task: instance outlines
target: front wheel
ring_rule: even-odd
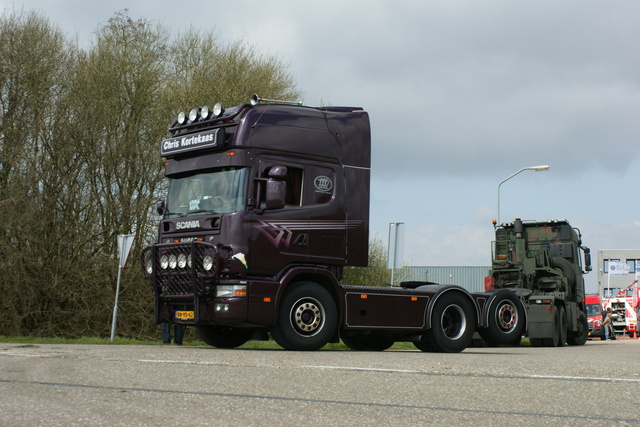
[[[285,294],[280,304],[279,315],[277,324],[271,331],[273,339],[282,347],[289,350],[306,351],[316,350],[328,343],[336,330],[338,318],[336,304],[328,291],[318,284],[310,282],[302,282],[292,286]]]
[[[414,343],[417,347],[423,351],[454,353],[460,352],[471,345],[476,326],[474,316],[474,310],[471,301],[463,295],[456,293],[449,292],[440,296],[436,302],[433,309],[431,319],[431,328],[425,331],[425,338],[424,342]]]
[[[566,345],[567,339],[567,327],[566,312],[564,307],[560,306],[558,311],[559,325],[559,336],[558,347],[562,347]]]
[[[497,293],[490,304],[488,311],[488,320],[487,327],[479,329],[478,331],[483,340],[487,342],[490,346],[494,346],[504,344],[512,344],[520,339],[524,328],[525,320],[524,308],[518,297],[513,292],[504,290]]]
[[[222,327],[210,325],[197,325],[195,328],[199,338],[207,344],[219,348],[236,348],[246,343],[251,337],[254,331],[247,329],[243,329],[228,327]]]
[[[567,345],[583,345],[587,342],[588,336],[588,318],[584,312],[580,312],[578,318],[577,331],[569,331],[567,338]],[[604,340],[604,334],[602,338]]]

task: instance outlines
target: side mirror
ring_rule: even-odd
[[[286,166],[274,166],[270,169],[268,174],[269,178],[273,178],[279,180],[284,180],[286,177],[288,171]]]
[[[284,180],[287,174],[287,168],[284,166],[273,166],[268,175],[269,177],[266,184],[266,192],[265,209],[270,210],[280,209],[285,206],[286,190],[286,183]]]
[[[592,271],[591,260],[590,249],[585,247],[584,249],[585,265],[585,270],[588,271]]]
[[[158,214],[161,216],[165,215],[164,214],[165,208],[165,201],[163,200],[159,201],[158,201],[156,206]]]
[[[266,185],[266,204],[265,209],[270,210],[280,209],[285,206],[286,184],[284,181],[280,181],[269,179]]]

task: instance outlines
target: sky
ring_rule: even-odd
[[[633,0],[600,1],[426,0],[407,1],[351,0],[300,0],[183,2],[152,0],[93,2],[71,0],[0,0],[1,11],[35,10],[82,44],[89,44],[96,29],[125,8],[131,18],[152,20],[177,34],[191,28],[217,32],[225,41],[243,40],[263,54],[277,56],[291,71],[307,105],[342,105],[363,107],[371,115],[372,141],[371,233],[386,244],[390,222],[405,222],[404,264],[419,266],[490,266],[494,217],[503,221],[565,219],[581,230],[584,244],[592,249],[594,265],[598,249],[640,249],[640,48],[640,2]],[[523,171],[502,184],[498,193],[499,182],[521,169],[538,165],[550,165],[548,172]],[[597,291],[596,267],[586,278],[588,293]]]

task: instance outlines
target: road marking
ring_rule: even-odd
[[[408,373],[425,375],[444,376],[479,377],[504,378],[521,378],[558,380],[581,381],[612,382],[619,382],[640,383],[640,378],[626,378],[604,377],[565,376],[526,374],[520,375],[500,375],[472,373],[434,372],[415,370],[408,370],[384,368],[351,367],[346,366],[304,365],[303,368],[342,370],[353,371],[370,371],[396,373]]]
[[[640,384],[640,378],[593,377],[579,376],[541,375],[532,374],[512,375],[503,375],[472,373],[439,372],[419,370],[369,367],[347,366],[309,365],[301,365],[300,368],[315,369],[327,369],[360,372],[379,372],[388,373],[411,374],[431,376],[451,376],[476,378],[510,378],[573,381],[600,382],[610,382],[633,383]],[[136,359],[114,358],[102,358],[103,361],[124,362],[152,363],[163,364],[175,364],[232,367],[236,366],[270,368],[277,367],[277,366],[265,364],[247,366],[239,364],[220,362],[179,360],[163,359]],[[72,358],[80,360],[93,360],[93,357],[81,356],[72,356],[56,354],[9,353],[0,353],[0,356],[20,357],[29,358]]]

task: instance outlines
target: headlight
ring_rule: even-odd
[[[145,269],[147,273],[147,274],[151,275],[153,272],[153,268],[152,263],[150,259],[146,260],[145,261]]]
[[[213,259],[210,255],[206,255],[203,259],[203,266],[204,270],[209,271],[212,269],[213,265]]]
[[[169,263],[169,259],[166,255],[162,255],[160,259],[160,268],[164,270],[168,268]]]
[[[171,269],[175,269],[177,265],[177,257],[174,255],[170,255],[169,258],[169,266]]]
[[[185,268],[187,264],[187,258],[185,254],[180,254],[177,259],[178,267],[181,268]]]
[[[246,285],[218,285],[216,288],[216,297],[247,297]]]

